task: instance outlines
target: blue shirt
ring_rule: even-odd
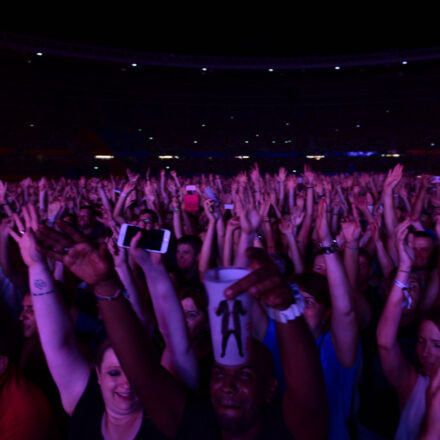
[[[359,345],[357,357],[354,366],[350,368],[346,368],[341,365],[337,357],[333,344],[330,331],[328,331],[319,336],[316,342],[319,351],[321,364],[324,374],[329,410],[329,420],[328,439],[335,440],[349,440],[348,424],[352,411],[352,406],[356,390],[356,386],[360,376],[362,361],[361,345]]]

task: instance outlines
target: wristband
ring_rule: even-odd
[[[303,297],[299,291],[299,289],[297,285],[293,283],[289,283],[290,288],[295,302],[290,305],[289,307],[284,310],[279,310],[272,307],[267,306],[265,307],[269,317],[275,321],[281,323],[286,323],[294,320],[303,314],[305,307],[305,302]]]
[[[99,300],[101,300],[112,301],[118,299],[122,294],[125,298],[126,295],[124,294],[125,290],[121,288],[119,289],[118,289],[115,295],[111,296],[104,296],[96,294],[95,293],[95,297]]]
[[[408,289],[403,289],[402,291],[404,298],[400,307],[410,309],[412,304],[412,298],[409,294],[407,290]]]
[[[398,287],[404,289],[406,289],[410,286],[407,284],[403,283],[400,281],[396,279],[394,279],[393,283]]]
[[[324,246],[323,243],[319,243],[320,248],[322,253],[327,255],[332,254],[338,251],[339,247],[336,240],[333,239],[332,242],[333,243],[329,246]]]

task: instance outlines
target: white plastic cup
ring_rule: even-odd
[[[227,299],[224,295],[225,289],[250,273],[250,270],[242,268],[216,268],[206,272],[204,276],[204,283],[208,296],[208,310],[211,333],[211,337],[214,353],[214,358],[217,363],[228,366],[240,365],[247,362],[250,358],[252,331],[252,313],[251,309],[252,305],[252,298],[246,293],[241,294],[231,300]]]

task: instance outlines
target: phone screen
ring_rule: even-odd
[[[144,230],[138,227],[129,225],[126,229],[126,233],[124,238],[123,245],[129,247],[132,239],[137,233],[139,231],[141,231],[142,235],[138,245],[140,248],[145,249],[156,251],[160,251],[161,250],[164,234],[164,230]]]

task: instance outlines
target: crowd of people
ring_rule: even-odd
[[[399,163],[387,173],[321,174],[306,166],[299,176],[281,168],[274,174],[262,173],[257,164],[233,177],[214,174],[182,177],[176,171],[139,175],[127,169],[127,176],[83,177],[79,180],[42,178],[0,183],[0,439],[138,439],[149,438],[206,439],[409,439],[428,440],[440,437],[440,306],[437,240],[440,235],[440,179],[435,176],[406,174]],[[251,272],[223,292],[227,301],[245,292],[252,297],[252,339],[250,360],[238,365],[225,365],[213,356],[207,297],[203,282],[206,271],[219,267],[244,267]],[[171,237],[167,253],[150,252],[141,247],[142,231],[171,230]],[[117,245],[122,225],[126,223],[140,228],[127,247]]]

